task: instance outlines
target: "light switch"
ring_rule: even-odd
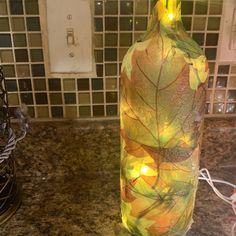
[[[94,67],[93,65],[92,34],[92,20],[90,0],[57,0],[57,4],[55,6],[55,0],[46,0],[47,24],[48,45],[50,72],[53,73],[81,73],[92,72]]]
[[[67,31],[67,45],[70,46],[74,46],[72,45],[76,46],[75,43],[74,29],[72,28],[68,28]]]

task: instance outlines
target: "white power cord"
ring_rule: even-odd
[[[22,108],[20,108],[16,109],[15,114],[19,121],[20,126],[21,130],[21,133],[19,137],[16,137],[15,133],[13,131],[9,126],[8,128],[6,123],[2,123],[1,127],[6,133],[7,131],[8,137],[6,138],[8,138],[6,146],[3,149],[0,154],[0,165],[4,160],[8,159],[12,152],[15,148],[17,143],[23,139],[24,138],[29,127],[28,125],[27,114],[27,110],[26,106],[22,106]]]
[[[236,192],[231,196],[229,197],[224,195],[215,187],[214,183],[218,183],[227,185],[231,187],[236,191],[236,185],[233,184],[226,181],[216,179],[212,179],[210,174],[208,170],[205,168],[204,168],[200,170],[199,175],[200,173],[199,180],[203,180],[207,181],[207,183],[211,186],[213,190],[216,194],[216,195],[227,203],[231,205],[233,210],[236,216]],[[231,233],[232,236],[235,236],[236,222],[235,222],[232,228]]]

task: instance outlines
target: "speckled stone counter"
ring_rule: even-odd
[[[121,228],[119,205],[119,121],[84,122],[70,121],[66,122],[32,123],[27,137],[18,146],[14,154],[17,166],[17,178],[22,187],[22,205],[15,215],[6,223],[0,227],[0,236],[37,236],[41,235],[86,236],[113,236],[118,235],[123,236],[130,235]],[[213,176],[222,179],[235,182],[236,172],[236,119],[232,120],[206,119],[205,124],[201,161],[201,167],[207,167]],[[216,196],[206,183],[201,182],[197,193],[196,208],[194,214],[194,223],[188,236],[219,236],[230,235],[231,226],[236,219],[231,208]],[[225,194],[232,194],[227,187],[220,187]]]

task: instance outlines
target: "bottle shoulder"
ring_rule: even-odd
[[[184,68],[188,69],[190,80],[190,87],[194,90],[196,90],[200,83],[205,82],[208,76],[208,65],[207,60],[203,52],[198,44],[192,39],[188,36],[186,32],[176,31],[177,32],[160,29],[159,33],[152,34],[151,36],[133,44],[129,50],[124,58],[122,66],[122,71],[126,70],[126,74],[129,79],[131,79],[134,69],[138,66],[140,71],[148,70],[148,73],[152,74],[152,70],[156,71],[158,72],[162,67],[162,70],[171,71],[176,71],[176,75],[179,73],[178,68]]]

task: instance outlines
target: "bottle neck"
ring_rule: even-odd
[[[141,41],[149,39],[153,34],[159,33],[160,29],[161,28],[165,28],[170,30],[174,29],[178,29],[179,30],[183,29],[181,17],[181,0],[153,0],[154,6],[152,14],[149,21],[148,27],[146,32],[143,36],[141,40]]]
[[[157,15],[158,19],[162,25],[167,26],[167,27],[170,26],[174,25],[176,22],[181,21],[181,0],[158,0],[154,9],[156,11],[155,14]]]

